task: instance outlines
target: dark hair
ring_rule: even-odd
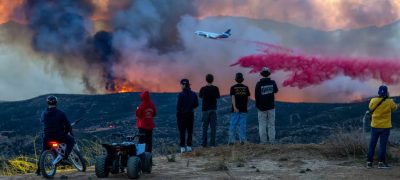
[[[214,78],[212,74],[207,74],[206,77],[206,82],[208,83],[212,83],[214,80]]]
[[[239,72],[240,73],[236,73],[235,81],[238,83],[242,83],[244,81],[243,74]]]

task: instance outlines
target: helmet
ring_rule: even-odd
[[[52,96],[48,96],[46,100],[48,105],[56,105],[57,103],[57,97],[55,96],[50,95]]]

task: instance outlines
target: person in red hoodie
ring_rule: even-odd
[[[139,138],[139,143],[146,143],[146,146],[145,151],[148,152],[152,152],[152,138],[153,130],[155,127],[154,118],[156,115],[156,108],[153,102],[151,101],[149,91],[144,91],[146,92],[141,93],[140,97],[142,101],[142,102],[139,106],[136,111],[137,121],[137,128],[139,129],[139,133],[146,135]]]

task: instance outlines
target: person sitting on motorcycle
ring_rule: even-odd
[[[68,157],[72,150],[75,143],[74,138],[70,135],[68,133],[72,134],[72,129],[71,124],[67,117],[65,113],[57,108],[57,97],[53,96],[47,97],[47,102],[48,108],[42,113],[40,121],[43,125],[43,140],[42,151],[50,149],[48,142],[51,141],[56,141],[59,143],[66,143],[66,151],[63,158],[55,158],[60,162],[64,158],[68,158]],[[36,174],[40,175],[39,165]]]

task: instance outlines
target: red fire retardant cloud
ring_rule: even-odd
[[[272,72],[277,71],[289,72],[289,77],[283,82],[283,86],[286,86],[302,88],[323,83],[325,81],[330,80],[338,76],[346,76],[351,78],[351,79],[363,81],[371,79],[379,80],[386,84],[393,84],[400,83],[400,59],[383,59],[361,58],[339,57],[326,57],[316,56],[300,55],[289,49],[269,44],[258,44],[263,46],[262,53],[253,55],[245,56],[241,58],[235,63],[230,66],[238,65],[245,68],[251,68],[251,73],[259,72],[266,65]]]

